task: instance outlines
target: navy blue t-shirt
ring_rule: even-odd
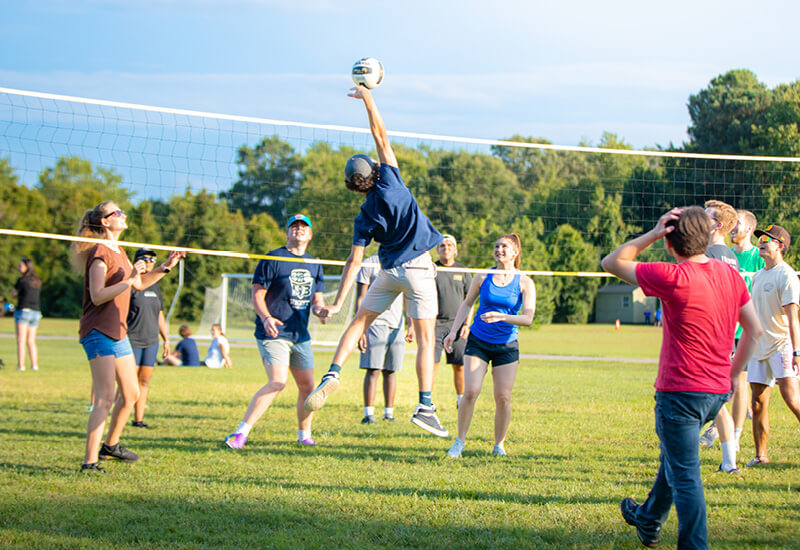
[[[300,344],[311,339],[307,328],[314,293],[325,291],[323,271],[321,265],[271,260],[261,260],[254,271],[252,283],[261,285],[267,289],[266,298],[266,306],[271,315],[285,324],[278,326],[278,338]],[[260,340],[272,338],[267,335],[259,318],[255,317],[255,337]],[[268,255],[295,258],[300,257],[293,254],[284,246],[268,253]],[[313,259],[314,257],[306,253],[301,258]]]
[[[179,342],[176,347],[176,351],[180,353],[182,365],[185,366],[201,366],[198,349],[195,340],[190,337],[186,337]]]
[[[415,199],[412,194],[402,181],[398,168],[381,163],[377,183],[368,193],[354,224],[353,244],[357,246],[367,246],[373,239],[380,244],[378,253],[382,269],[391,269],[419,256],[437,246],[442,241],[442,236],[433,226],[429,219],[421,212]]]

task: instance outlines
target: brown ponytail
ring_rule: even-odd
[[[81,237],[101,239],[106,238],[106,233],[102,221],[107,206],[114,201],[103,201],[91,209],[85,211],[78,224],[76,236]],[[85,257],[89,250],[95,245],[93,243],[79,242],[73,243],[74,263],[74,267],[77,272],[82,273],[85,268]]]
[[[514,261],[514,265],[515,269],[519,269],[521,265],[521,251],[522,253],[521,244],[521,240],[518,234],[514,233],[505,234],[500,237],[501,238],[507,239],[513,242],[516,248],[518,254]]]

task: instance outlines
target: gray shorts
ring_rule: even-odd
[[[452,326],[452,322],[446,322],[444,323],[437,323],[435,330],[435,339],[434,362],[438,364],[441,360],[442,352],[445,351],[446,362],[450,365],[464,365],[464,353],[466,346],[466,340],[458,337],[453,344],[453,352],[446,352],[443,345],[444,339],[450,332]]]
[[[374,312],[381,313],[387,310],[401,292],[405,298],[406,312],[409,317],[416,319],[435,319],[438,313],[438,298],[435,279],[436,271],[429,252],[425,253],[397,267],[387,270],[381,269],[378,275],[370,286],[360,306]]]
[[[359,368],[397,372],[401,371],[405,347],[404,334],[401,328],[394,329],[382,324],[372,324],[367,331],[368,348],[366,352],[361,355]]]
[[[291,369],[305,370],[314,368],[313,353],[310,340],[302,343],[294,343],[290,341],[282,339],[265,339],[263,340],[257,340],[259,352],[264,362],[271,365],[288,365]]]

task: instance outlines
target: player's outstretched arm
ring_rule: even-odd
[[[373,99],[370,90],[361,85],[358,85],[351,89],[348,95],[357,99],[362,99],[366,107],[370,125],[370,130],[376,145],[376,148],[380,162],[389,166],[398,167],[397,161],[392,149],[391,145],[383,120]]]

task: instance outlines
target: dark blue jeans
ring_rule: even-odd
[[[654,484],[645,502],[637,510],[636,520],[644,526],[660,526],[666,521],[671,506],[674,502],[678,518],[678,549],[707,549],[708,544],[705,500],[701,481],[698,436],[703,425],[714,418],[729,395],[698,392],[656,392],[655,419],[656,432],[660,441],[660,467]]]

